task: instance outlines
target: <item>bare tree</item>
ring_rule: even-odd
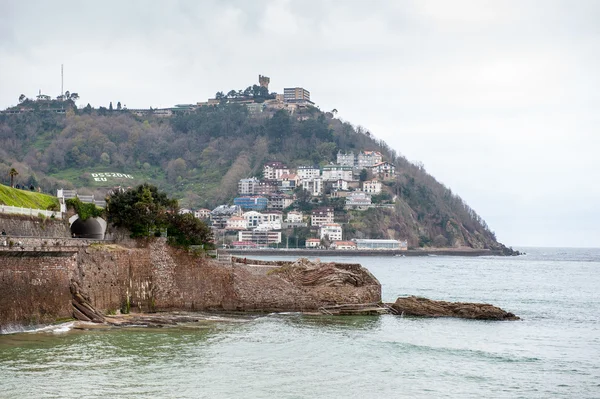
[[[11,188],[14,188],[14,178],[19,174],[17,170],[15,168],[11,168],[11,169],[9,172],[10,180],[10,184]]]

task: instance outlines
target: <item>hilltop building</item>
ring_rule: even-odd
[[[310,100],[310,92],[304,88],[298,87],[292,88],[284,88],[284,102],[293,103],[307,103],[314,104]]]

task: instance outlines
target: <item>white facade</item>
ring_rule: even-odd
[[[255,211],[244,212],[243,217],[246,221],[247,225],[247,227],[252,229],[265,222],[265,219],[262,213]]]
[[[393,179],[395,176],[395,166],[388,162],[380,162],[380,163],[373,165],[371,168],[373,175],[377,176],[382,179]]]
[[[238,193],[243,195],[254,194],[256,193],[256,187],[258,187],[260,182],[257,178],[253,177],[254,178],[241,179],[238,183]]]
[[[346,207],[358,208],[365,207],[369,207],[372,202],[371,195],[363,192],[356,191],[352,193],[346,197]]]
[[[303,216],[302,212],[296,211],[289,211],[285,220],[285,221],[289,223],[297,223],[302,222]]]
[[[334,181],[341,180],[352,181],[352,167],[344,165],[327,165],[323,167],[322,177],[324,181]]]
[[[240,231],[238,234],[238,240],[241,242],[250,242],[254,243],[258,245],[263,245],[276,244],[281,243],[281,232],[269,231],[261,231],[252,230],[248,231]]]
[[[309,166],[301,166],[297,168],[297,173],[296,173],[301,181],[306,180],[312,180],[312,179],[320,177],[320,169],[319,167]]]
[[[375,179],[363,182],[363,192],[371,194],[377,194],[381,193],[382,189],[382,183]]]
[[[332,244],[330,248],[340,250],[356,250],[357,248],[357,244],[352,241],[337,241]]]
[[[323,194],[323,184],[324,182],[322,178],[315,178],[311,180],[303,180],[302,185],[303,189],[307,191],[312,195],[310,196],[319,196]]]
[[[231,230],[243,230],[247,229],[247,222],[245,218],[243,217],[236,216],[229,218],[226,223],[226,229]]]
[[[362,151],[358,154],[357,161],[357,166],[359,169],[368,168],[382,162],[383,158],[382,154],[377,151]]]
[[[342,241],[342,228],[340,224],[334,223],[329,223],[321,226],[320,229],[320,238],[322,239],[326,237],[331,241]]]
[[[342,153],[340,150],[337,155],[336,163],[340,165],[344,165],[354,167],[355,165],[355,154],[352,152],[346,153]]]
[[[284,174],[289,174],[291,170],[280,162],[274,161],[276,162],[270,162],[266,163],[263,167],[263,175],[264,179],[271,180],[275,180],[280,178]]]
[[[206,219],[210,217],[210,214],[212,212],[208,209],[202,208],[204,209],[201,209],[194,211],[194,216],[199,219]]]

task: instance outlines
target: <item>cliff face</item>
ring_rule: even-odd
[[[160,239],[150,240],[135,248],[102,244],[81,245],[81,240],[61,239],[59,245],[47,241],[43,246],[40,239],[23,239],[22,248],[3,248],[0,252],[0,329],[10,324],[30,324],[45,323],[72,316],[70,285],[74,280],[95,309],[110,314],[118,310],[140,312],[179,310],[302,311],[315,310],[322,306],[349,303],[378,302],[381,298],[381,285],[368,271],[359,265],[323,264],[305,261],[280,265],[258,265],[217,261],[196,257],[183,250],[172,248]]]

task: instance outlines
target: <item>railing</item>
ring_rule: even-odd
[[[53,217],[58,219],[62,219],[62,212],[44,210],[40,209],[28,208],[17,207],[5,205],[0,205],[0,213],[9,214],[16,214],[34,216],[39,216],[40,214],[46,217]]]

